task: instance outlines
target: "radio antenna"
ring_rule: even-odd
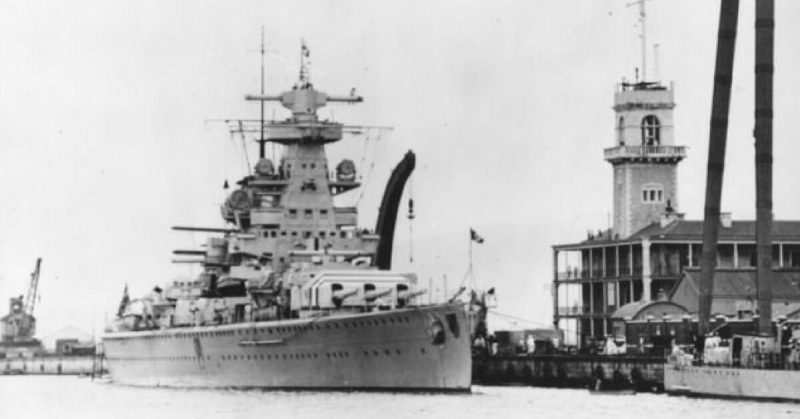
[[[640,35],[641,43],[641,57],[642,61],[641,68],[641,78],[642,82],[647,82],[646,72],[646,68],[647,64],[646,59],[647,52],[646,33],[646,14],[645,3],[650,0],[636,0],[626,4],[626,7],[637,5],[639,6],[639,19],[641,31]]]

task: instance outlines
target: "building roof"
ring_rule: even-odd
[[[602,246],[612,244],[640,242],[644,237],[657,241],[702,241],[703,220],[687,220],[677,219],[662,227],[661,223],[655,222],[643,228],[626,238],[621,238],[613,234],[610,230],[598,232],[587,239],[577,243],[552,246],[556,248],[583,247]],[[732,221],[730,227],[720,226],[718,242],[740,241],[748,241],[755,242],[755,221]],[[800,221],[774,220],[772,230],[772,241],[777,242],[783,242],[787,241],[800,242]]]
[[[756,269],[717,269],[715,273],[712,302],[712,313],[716,314],[733,315],[746,306],[749,302],[755,301],[756,295]],[[800,304],[800,270],[773,270],[772,283],[773,305],[788,305]],[[700,270],[696,268],[686,268],[683,276],[672,292],[670,300],[685,307],[691,312],[697,312],[699,308],[699,290]]]
[[[688,312],[684,307],[677,303],[670,301],[659,300],[655,301],[638,301],[627,304],[619,308],[613,313],[612,318],[619,319],[623,319],[627,318],[634,319],[640,319],[649,314],[656,315],[659,319],[665,314],[675,315],[680,314],[685,314]]]
[[[630,237],[640,239],[646,237],[664,239],[702,239],[703,220],[676,220],[663,227],[658,223],[653,223],[635,233]],[[732,221],[730,227],[720,226],[718,241],[755,240],[755,221]],[[781,221],[775,220],[772,226],[772,240],[777,241],[800,241],[800,221]]]

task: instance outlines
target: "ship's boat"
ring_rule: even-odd
[[[310,81],[305,63],[301,58],[300,79],[292,89],[281,94],[247,96],[250,101],[276,101],[292,112],[284,121],[237,121],[231,124],[243,134],[259,134],[260,157],[252,173],[241,179],[222,205],[221,214],[228,227],[220,228],[175,227],[179,230],[215,233],[201,250],[176,250],[181,262],[202,264],[204,272],[192,281],[178,281],[137,300],[128,300],[127,289],[117,317],[104,336],[103,344],[110,374],[116,384],[194,387],[237,387],[469,391],[471,381],[470,320],[465,304],[453,302],[425,305],[415,275],[391,270],[391,245],[397,208],[405,182],[414,167],[414,154],[409,152],[390,177],[376,230],[359,227],[356,207],[334,206],[334,196],[360,187],[357,167],[349,158],[330,166],[325,153],[326,145],[340,140],[355,128],[317,118],[317,110],[331,102],[357,103],[363,100],[353,92],[348,96],[330,96],[316,90]],[[283,147],[283,156],[277,164],[264,156],[266,142]]]

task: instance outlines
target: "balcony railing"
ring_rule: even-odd
[[[576,306],[559,306],[558,311],[559,315],[563,316],[576,315],[588,314],[590,308],[574,305]]]
[[[686,157],[686,146],[670,146],[640,145],[638,146],[620,146],[604,149],[604,159],[611,162],[622,160],[649,159],[673,159],[680,160]]]
[[[604,309],[600,304],[596,304],[593,311],[589,306],[582,306],[578,305],[570,306],[558,306],[558,316],[580,316],[584,317],[589,316],[603,316],[612,314],[616,310],[617,306],[609,306]]]
[[[632,272],[629,267],[624,267],[619,270],[619,275],[617,275],[616,267],[610,267],[603,276],[603,269],[583,270],[576,269],[558,272],[557,277],[558,281],[566,281],[575,280],[573,281],[608,278],[614,278],[619,277],[621,278],[642,277],[642,266],[634,266]],[[669,275],[672,275],[671,270]]]

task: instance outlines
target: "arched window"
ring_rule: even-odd
[[[648,115],[643,118],[641,126],[642,134],[642,145],[660,145],[660,123],[658,119],[655,115]]]
[[[624,133],[624,119],[621,115],[618,120],[617,129],[617,137],[618,145],[620,146],[624,146],[625,144]]]

